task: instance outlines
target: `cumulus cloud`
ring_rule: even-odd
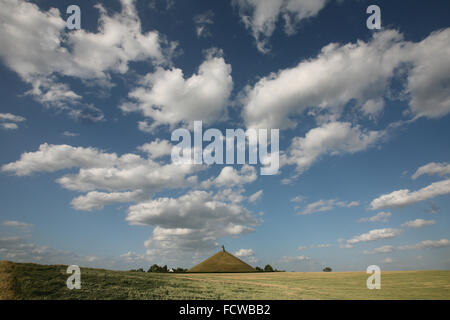
[[[72,204],[76,209],[89,210],[101,207],[105,204],[110,204],[116,202],[128,202],[140,197],[140,190],[144,191],[146,195],[150,196],[156,192],[166,189],[186,188],[193,182],[191,174],[200,169],[192,165],[184,165],[166,164],[143,158],[135,154],[124,154],[120,156],[114,153],[107,153],[91,147],[74,147],[67,145],[56,145],[42,144],[38,151],[23,153],[19,160],[2,166],[2,172],[10,172],[20,176],[29,175],[36,172],[53,172],[68,169],[79,168],[78,172],[64,175],[56,180],[60,185],[69,190],[85,192],[94,191],[106,191],[110,193],[98,192],[91,192],[84,196],[79,197],[73,200]]]
[[[423,175],[435,175],[442,176],[450,174],[450,164],[446,163],[439,163],[431,162],[417,169],[417,171],[412,175],[412,179],[414,179],[414,180]]]
[[[240,257],[247,257],[253,255],[254,255],[254,253],[253,249],[241,249],[235,252],[234,253],[235,256]]]
[[[330,122],[316,128],[312,129],[306,133],[305,137],[297,137],[293,138],[291,145],[288,150],[286,160],[287,164],[295,165],[298,172],[302,173],[310,167],[323,156],[328,155],[335,155],[350,154],[365,150],[372,146],[386,134],[382,131],[372,131],[364,130],[359,126],[353,126],[349,123],[345,122]]]
[[[416,219],[414,220],[408,221],[403,224],[402,223],[402,227],[413,228],[419,228],[423,227],[427,225],[431,225],[435,224],[435,220],[428,220],[420,219]]]
[[[157,139],[149,143],[145,144],[137,148],[141,151],[146,152],[151,159],[155,159],[166,156],[166,155],[170,155],[172,150],[172,145],[169,141],[165,140]]]
[[[213,24],[214,12],[211,10],[209,10],[205,12],[197,15],[193,18],[196,29],[197,38],[208,37],[212,36],[210,30],[209,32],[208,26]]]
[[[213,185],[219,187],[230,187],[234,186],[241,185],[253,182],[257,179],[257,175],[255,167],[246,164],[241,167],[239,171],[230,166],[225,166],[216,178],[211,178],[202,182],[201,187],[208,188]]]
[[[218,200],[212,192],[198,191],[192,191],[177,198],[160,198],[148,201],[144,201],[129,207],[126,220],[133,225],[145,225],[154,226],[153,234],[146,244],[149,254],[160,254],[165,255],[177,253],[181,254],[186,253],[191,254],[196,251],[204,252],[217,246],[217,240],[224,237],[241,235],[252,231],[261,221],[252,212],[238,204],[223,200]]]
[[[395,247],[391,245],[387,245],[380,247],[376,248],[371,251],[365,250],[362,252],[365,254],[375,254],[390,253],[394,251]]]
[[[120,258],[129,263],[137,265],[141,265],[144,263],[146,263],[150,262],[148,256],[144,254],[140,254],[133,251],[129,251],[125,253],[121,255],[120,254]]]
[[[434,248],[439,248],[446,247],[450,246],[450,240],[446,239],[443,239],[439,240],[425,240],[413,245],[407,245],[399,246],[398,249],[403,250],[419,249]]]
[[[195,253],[202,254],[217,247],[217,239],[232,236],[237,236],[253,231],[255,227],[261,223],[261,218],[244,207],[240,203],[246,199],[242,185],[253,181],[257,178],[255,169],[247,165],[242,166],[240,170],[225,166],[217,177],[211,179],[209,183],[217,187],[216,192],[192,191],[180,197],[165,197],[152,199],[156,192],[166,190],[183,190],[196,184],[198,178],[193,174],[204,168],[193,165],[176,165],[171,163],[157,162],[152,159],[165,154],[165,143],[158,139],[155,144],[149,143],[140,149],[150,154],[149,158],[144,158],[136,154],[127,154],[119,155],[92,148],[43,144],[34,152],[23,153],[17,161],[2,166],[2,171],[24,176],[39,172],[54,172],[62,170],[79,170],[74,173],[66,173],[56,181],[66,189],[88,193],[72,199],[71,206],[78,210],[100,210],[106,205],[118,203],[135,203],[128,207],[126,220],[133,225],[153,226],[152,236],[145,244],[147,248],[146,256],[170,257],[170,252],[183,255],[179,260],[188,259]],[[248,198],[252,201],[261,196],[262,192],[257,192]]]
[[[234,253],[235,256],[244,260],[250,263],[257,263],[258,261],[258,260],[255,256],[254,250],[252,249],[241,249],[235,252]]]
[[[141,79],[140,86],[129,93],[130,101],[121,105],[121,109],[125,112],[140,112],[147,118],[151,119],[153,123],[144,122],[140,124],[140,128],[146,131],[150,131],[161,125],[168,125],[172,127],[180,123],[189,125],[196,120],[201,120],[206,124],[210,124],[223,118],[226,113],[226,107],[233,85],[231,74],[231,66],[225,62],[220,50],[212,49],[207,52],[205,61],[199,67],[197,73],[186,79],[181,69],[175,68],[169,69],[157,68],[155,72],[148,74]]]
[[[384,228],[382,229],[375,229],[368,232],[354,237],[346,241],[347,245],[351,246],[358,243],[375,241],[385,239],[393,238],[403,232],[402,231],[401,229],[388,228]]]
[[[260,79],[255,85],[247,87],[243,94],[242,103],[244,105],[243,114],[247,127],[264,128],[294,128],[298,122],[291,118],[306,113],[319,115],[328,114],[337,119],[349,102],[354,103],[363,116],[375,116],[383,110],[385,97],[389,91],[391,80],[400,74],[396,70],[405,69],[407,84],[403,94],[410,97],[409,112],[413,117],[424,117],[437,118],[450,113],[450,94],[447,88],[450,71],[450,40],[450,29],[445,29],[434,33],[419,43],[405,42],[401,34],[394,30],[386,30],[375,33],[370,41],[366,42],[359,40],[355,43],[343,44],[331,43],[324,47],[317,57],[302,61],[295,67],[278,71]]]
[[[46,143],[39,146],[38,151],[32,152],[26,152],[22,154],[19,160],[2,166],[2,171],[7,172],[12,172],[19,176],[29,175],[35,172],[52,172],[68,168],[79,167],[87,168],[100,167],[106,164],[111,164],[118,159],[117,154],[107,154],[93,148],[74,147],[67,145],[50,145]]]
[[[397,207],[402,207],[414,204],[415,203],[433,198],[438,196],[445,195],[450,193],[450,179],[441,181],[432,183],[432,184],[416,191],[411,191],[407,189],[398,190],[391,193],[383,195],[375,199],[371,202],[370,206],[372,210],[376,210],[388,207],[394,208]]]
[[[368,217],[362,218],[357,221],[361,222],[388,222],[389,218],[391,217],[391,213],[389,212],[380,212],[375,215],[370,217]]]
[[[103,119],[103,113],[97,108],[81,103],[82,97],[70,89],[69,84],[62,82],[61,77],[71,77],[86,80],[95,79],[98,84],[110,86],[110,73],[126,73],[130,61],[151,61],[155,64],[165,64],[175,43],[168,44],[155,30],[142,34],[141,25],[133,0],[121,0],[122,11],[108,16],[107,10],[100,4],[94,5],[99,11],[99,30],[94,34],[83,29],[66,32],[66,22],[57,8],[51,8],[47,11],[41,11],[37,5],[23,0],[5,0],[0,3],[0,19],[2,23],[0,34],[0,56],[5,65],[18,74],[22,80],[31,85],[32,89],[27,93],[46,106],[65,111],[74,117],[98,121]]]
[[[448,89],[448,85],[450,77],[450,28],[436,31],[420,42],[411,46],[410,51],[406,55],[414,66],[408,75],[406,92],[411,95],[411,99],[409,103],[411,113],[417,118],[421,117],[434,118],[438,118],[447,115],[450,111],[450,92]]]
[[[229,188],[219,189],[214,196],[213,200],[224,201],[234,203],[240,203],[247,199],[248,200],[243,194],[245,191],[245,189],[241,187],[236,187],[238,188]]]
[[[359,41],[355,44],[350,43],[342,46],[332,43],[324,47],[316,58],[302,61],[295,67],[282,70],[262,78],[252,87],[247,87],[243,100],[244,108],[243,115],[248,127],[277,128],[292,128],[298,123],[289,117],[301,114],[312,108],[321,111],[326,111],[339,114],[350,100],[355,100],[361,105],[372,99],[377,99],[382,96],[388,81],[393,75],[394,69],[402,58],[401,43],[402,36],[396,31],[389,30],[376,33],[371,41],[367,43]],[[371,63],[367,63],[370,59]]]
[[[360,205],[359,204],[358,202],[354,201],[351,202],[339,201],[335,199],[330,199],[332,200],[320,200],[309,204],[300,212],[297,214],[305,215],[314,213],[319,212],[323,212],[333,210],[336,206],[339,207],[348,208],[356,206]]]
[[[144,192],[141,190],[135,190],[137,191],[119,192],[113,192],[109,193],[93,191],[86,194],[73,199],[71,202],[72,207],[78,210],[90,211],[93,210],[101,210],[105,205],[119,203],[126,203],[138,201],[144,197]]]
[[[275,29],[277,22],[281,15],[285,22],[285,30],[286,34],[291,35],[296,32],[296,27],[300,21],[317,15],[320,10],[325,6],[326,0],[233,0],[233,4],[238,7],[240,16],[246,28],[251,30],[252,34],[255,39],[258,50],[263,53],[267,53],[271,50],[268,47],[268,41]]]

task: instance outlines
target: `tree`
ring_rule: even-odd
[[[157,264],[153,264],[149,269],[148,272],[160,272],[160,268]]]
[[[332,272],[332,268],[328,267],[325,267],[323,270],[323,272]]]
[[[263,272],[264,270],[258,266],[254,269],[258,272]]]
[[[264,272],[273,272],[274,270],[272,266],[268,264],[268,266],[267,264],[264,268]]]

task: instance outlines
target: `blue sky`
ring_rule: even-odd
[[[221,245],[256,267],[269,263],[282,270],[317,271],[328,265],[335,270],[362,270],[375,263],[383,270],[444,269],[450,268],[450,222],[447,212],[450,205],[450,150],[448,140],[450,133],[450,37],[448,1],[380,1],[382,30],[368,30],[366,8],[373,3],[365,1],[247,0],[219,1],[130,1],[78,2],[81,9],[81,31],[65,28],[66,8],[76,1],[44,1],[0,0],[0,87],[2,99],[0,113],[0,200],[0,259],[46,263],[66,263],[120,269],[147,267],[153,263],[189,267],[219,250]],[[258,166],[243,165],[180,166],[170,162],[171,132],[178,128],[191,128],[194,120],[203,120],[204,128],[233,129],[266,128],[280,130],[280,174],[261,177]]]

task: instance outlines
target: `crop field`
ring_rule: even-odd
[[[152,273],[125,271],[114,271],[99,269],[81,268],[81,289],[69,290],[66,286],[66,281],[69,275],[65,273],[68,266],[60,265],[45,265],[14,263],[2,261],[0,265],[0,299],[148,299],[152,300],[181,299],[284,299],[450,299],[450,271],[382,271],[380,290],[368,290],[366,286],[367,274],[363,272],[333,272],[327,273],[319,272],[239,273],[218,273],[214,274],[186,273],[173,274],[169,273]]]

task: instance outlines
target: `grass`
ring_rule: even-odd
[[[69,275],[65,273],[68,266],[60,265],[46,265],[0,262],[0,299],[148,299],[152,300],[209,299],[333,299],[450,299],[450,271],[382,271],[381,290],[367,290],[366,285],[367,274],[363,272],[306,273],[298,272],[274,273],[245,273],[201,274],[197,273],[175,274],[164,274],[123,271],[114,271],[99,269],[81,268],[81,290],[68,290],[65,283]]]

